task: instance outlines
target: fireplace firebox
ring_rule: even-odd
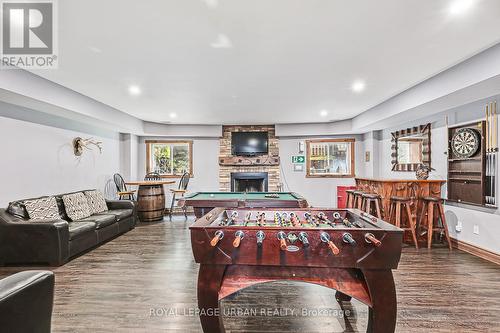
[[[231,174],[231,192],[268,192],[268,172],[235,172]]]

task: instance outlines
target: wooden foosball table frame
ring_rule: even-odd
[[[394,332],[396,324],[396,315],[397,307],[395,286],[392,273],[392,269],[397,267],[401,251],[402,230],[377,219],[376,225],[381,227],[377,230],[370,230],[381,242],[381,247],[375,247],[368,244],[360,244],[358,248],[341,247],[342,253],[337,260],[330,255],[327,246],[321,247],[317,236],[309,229],[310,241],[314,246],[309,254],[304,248],[302,254],[290,254],[285,251],[280,251],[278,241],[273,241],[269,234],[268,251],[257,248],[237,250],[232,249],[230,234],[216,246],[210,246],[217,228],[210,226],[215,217],[223,212],[223,208],[216,208],[200,219],[191,227],[192,245],[196,261],[200,263],[198,279],[198,303],[202,328],[205,333],[214,333],[225,332],[220,309],[220,301],[242,289],[263,283],[285,280],[312,283],[336,290],[335,298],[339,301],[349,301],[353,297],[369,307],[368,327],[366,332],[383,333]],[[249,244],[255,241],[255,236],[249,232],[246,240]],[[344,214],[357,214],[361,216],[361,212],[356,210],[344,210]],[[336,236],[337,229],[332,230],[332,239],[337,242]],[[360,229],[355,229],[350,232],[365,232]],[[268,256],[271,252],[279,256]],[[273,232],[267,228],[266,232]]]

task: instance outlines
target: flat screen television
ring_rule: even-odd
[[[239,156],[249,156],[264,155],[268,154],[268,132],[232,132],[231,146],[232,148],[232,155]]]

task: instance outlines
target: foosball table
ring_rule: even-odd
[[[290,209],[232,209],[216,208],[195,222],[190,228],[193,254],[196,262],[200,264],[198,280],[198,304],[204,333],[224,332],[219,304],[222,299],[240,290],[256,284],[281,280],[308,282],[336,289],[336,301],[350,301],[352,296],[369,307],[368,332],[393,333],[396,323],[396,296],[392,270],[397,268],[401,253],[403,230],[356,209],[320,209],[316,208]]]

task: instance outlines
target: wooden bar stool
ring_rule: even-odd
[[[422,197],[423,204],[418,224],[419,235],[425,235],[427,232],[427,245],[429,249],[431,249],[433,233],[438,230],[442,235],[444,233],[446,239],[450,250],[452,249],[450,238],[443,207],[441,198],[431,197]],[[423,223],[423,219],[427,214],[427,224]],[[421,228],[426,229],[422,233],[420,232]],[[441,225],[439,225],[439,220],[441,221]],[[437,212],[435,213],[436,208]]]
[[[413,241],[415,245],[416,249],[418,249],[418,244],[416,234],[416,223],[413,218],[410,207],[412,199],[408,197],[390,196],[389,222],[393,224],[397,227],[407,231],[409,230],[411,233]],[[406,220],[407,224],[405,226],[403,221],[405,221],[404,216],[406,213]]]
[[[367,193],[363,193],[362,196],[363,201],[362,208],[363,206],[365,212],[372,215],[377,217],[380,219],[382,218],[381,209],[381,199],[380,195],[376,194]],[[372,210],[376,213],[375,214],[371,214]]]
[[[356,209],[362,210],[362,206],[363,200],[362,196],[364,192],[356,190],[353,194],[354,194],[354,199],[353,208],[358,208]]]
[[[355,190],[346,190],[347,196],[347,200],[346,207],[349,208],[353,208],[354,206],[355,196],[354,194]]]

